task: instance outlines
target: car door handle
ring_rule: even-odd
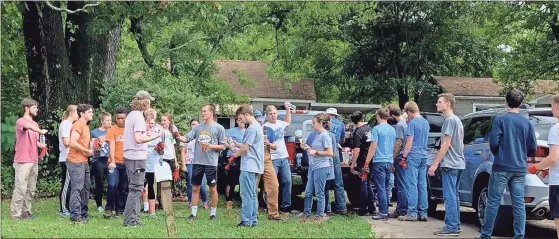
[[[474,151],[473,154],[474,155],[478,156],[481,155],[482,152],[480,151]]]

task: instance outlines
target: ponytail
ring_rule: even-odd
[[[71,113],[77,111],[77,105],[68,105],[62,116],[62,120],[64,120],[68,119],[68,118],[70,114]]]

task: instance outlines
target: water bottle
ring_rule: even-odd
[[[301,166],[301,161],[303,156],[302,153],[298,153],[297,152],[296,157],[297,166]]]
[[[290,103],[291,102],[286,102],[287,107],[288,105],[289,110],[296,110],[296,106]]]

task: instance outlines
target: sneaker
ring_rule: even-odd
[[[459,236],[460,232],[456,231],[451,231],[445,227],[440,230],[436,232],[432,233],[435,235],[440,236]]]
[[[227,201],[226,204],[226,209],[232,209],[232,201]]]
[[[416,217],[405,215],[403,216],[399,216],[398,219],[400,221],[416,221],[419,219]]]
[[[103,216],[105,219],[109,219],[113,217],[113,213],[112,210],[106,210]]]
[[[313,221],[314,222],[319,223],[323,223],[327,221],[328,221],[329,217],[327,216],[318,216],[314,218]]]
[[[192,214],[188,217],[188,220],[195,220],[196,218],[196,216]]]
[[[77,225],[78,224],[85,224],[85,221],[81,219],[70,219],[71,224]]]
[[[325,212],[326,216],[330,217],[334,216],[334,213],[332,212],[326,212],[326,214]]]
[[[428,220],[427,217],[420,217],[422,216],[418,217],[418,221],[425,222],[429,221]]]
[[[32,220],[36,218],[32,215],[32,213],[30,212],[24,212],[22,218],[24,219],[28,219]]]
[[[304,221],[309,218],[309,215],[307,215],[304,213],[299,213],[296,217],[296,219],[300,221]]]
[[[63,217],[69,217],[70,215],[70,213],[68,212],[60,212],[59,215]]]
[[[10,216],[10,219],[14,221],[18,221],[22,219],[21,218],[20,216]]]
[[[116,218],[121,217],[123,216],[123,212],[116,212],[114,216],[114,217],[118,217]]]
[[[336,214],[343,215],[347,215],[348,213],[348,211],[347,210],[344,210],[340,211],[335,211]]]
[[[136,223],[124,225],[124,227],[133,227],[131,228],[143,227],[143,224],[138,222]]]
[[[242,222],[241,222],[236,226],[239,227],[251,227],[253,226],[246,223]]]
[[[381,214],[377,215],[376,215],[372,217],[373,220],[377,220],[386,221],[388,220],[388,216],[380,215]]]
[[[100,212],[104,212],[104,211],[103,207],[100,206],[96,209]]]
[[[216,216],[217,215],[210,215],[209,220],[211,221],[215,220]]]
[[[283,221],[284,219],[282,217],[278,216],[268,216],[268,220],[273,221]]]
[[[366,216],[369,214],[365,211],[360,210],[356,213],[360,216]]]

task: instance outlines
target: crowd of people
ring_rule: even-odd
[[[287,109],[285,120],[279,120],[276,107],[268,106],[265,113],[242,104],[235,113],[237,127],[227,130],[215,121],[215,105],[207,104],[201,108],[201,121],[190,120],[191,131],[182,136],[169,113],[161,113],[160,118],[150,104],[154,99],[147,91],[139,91],[132,99],[130,112],[120,107],[114,111],[116,125],[112,126],[112,115],[103,111],[99,116],[99,128],[91,130],[87,123],[93,119],[93,107],[87,104],[71,105],[67,107],[58,131],[61,169],[60,215],[69,216],[72,223],[85,223],[89,220],[88,207],[90,181],[90,165],[96,187],[94,198],[99,211],[103,211],[106,218],[123,217],[123,226],[141,226],[139,215],[143,206],[150,216],[155,216],[158,192],[154,191],[158,167],[165,161],[174,173],[180,168],[187,174],[187,196],[191,213],[189,220],[197,219],[200,198],[203,208],[211,210],[209,220],[215,220],[218,205],[217,184],[218,157],[225,150],[228,160],[226,181],[226,208],[231,209],[235,186],[239,185],[242,206],[239,227],[252,227],[258,224],[258,201],[257,192],[260,179],[264,182],[264,196],[269,220],[283,220],[285,215],[291,211],[291,174],[284,132],[291,122],[291,111]],[[453,112],[456,98],[451,94],[440,94],[436,106],[445,118],[442,128],[440,148],[431,165],[427,166],[429,122],[421,116],[417,103],[410,101],[402,109],[393,104],[376,111],[376,126],[372,127],[365,123],[363,114],[357,111],[350,115],[353,126],[349,143],[352,149],[350,171],[361,178],[359,215],[371,215],[374,220],[427,221],[427,175],[433,176],[438,169],[441,173],[445,210],[445,226],[434,235],[457,236],[460,232],[460,203],[458,189],[462,172],[465,168],[464,147],[464,127],[461,121]],[[515,238],[524,237],[525,210],[523,198],[525,173],[550,168],[550,205],[552,218],[559,218],[558,198],[559,158],[559,124],[552,127],[549,134],[550,154],[541,163],[527,167],[526,158],[536,150],[535,130],[527,118],[518,113],[524,97],[518,90],[511,90],[506,94],[507,113],[496,117],[491,130],[490,146],[495,158],[489,183],[488,202],[481,234],[482,239],[490,237],[497,210],[506,186],[510,187],[515,222],[514,226]],[[348,144],[346,130],[335,109],[325,111],[312,118],[312,130],[301,145],[308,157],[308,178],[304,195],[304,210],[296,216],[300,220],[326,221],[333,213],[347,214],[341,166],[341,144]],[[12,219],[32,218],[31,201],[35,192],[38,169],[38,150],[48,146],[39,142],[39,136],[48,133],[32,119],[37,116],[38,102],[25,98],[22,102],[24,114],[16,123],[15,183],[10,214]],[[397,187],[397,201],[395,213],[388,212],[393,184]],[[553,115],[559,118],[559,96],[554,96],[551,103]],[[103,184],[106,177],[108,185],[106,205],[102,208]],[[329,201],[329,190],[334,187],[334,209]],[[316,214],[312,215],[313,196],[317,201]],[[180,161],[175,151],[177,144],[180,148]]]

